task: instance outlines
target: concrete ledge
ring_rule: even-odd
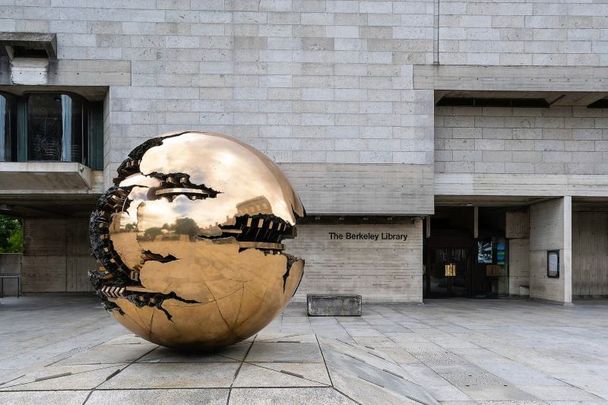
[[[538,174],[504,174],[462,173],[435,173],[434,190],[435,197],[440,196],[489,196],[493,195],[508,196],[557,197],[568,195],[575,197],[599,197],[608,195],[608,175],[560,175]]]
[[[93,187],[95,177],[92,170],[86,166],[79,163],[71,162],[2,162],[0,165],[0,183],[2,186],[1,194],[41,192],[47,191],[56,193],[67,190],[74,191],[90,191]]]
[[[0,45],[7,47],[19,47],[31,50],[39,50],[44,51],[49,59],[57,57],[57,41],[56,34],[52,33],[30,32],[0,32]]]
[[[86,88],[99,87],[104,87],[104,95],[107,91],[107,86],[129,86],[131,83],[131,62],[119,60],[104,60],[54,59],[49,61],[48,78],[47,85],[65,87],[63,90],[82,87]],[[0,59],[0,85],[12,85],[8,59]]]
[[[362,316],[362,295],[323,295],[307,294],[307,312],[308,316]]]
[[[456,90],[477,91],[515,91],[590,92],[604,92],[608,90],[608,68],[603,66],[545,66],[525,65],[521,66],[479,65],[414,65],[414,89]]]

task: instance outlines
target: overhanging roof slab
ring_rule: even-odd
[[[83,164],[72,162],[2,162],[0,165],[0,194],[42,193],[61,194],[68,192],[71,193],[89,193],[93,187],[94,181],[93,171]]]

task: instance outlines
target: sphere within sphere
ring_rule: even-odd
[[[253,335],[269,323],[283,308],[296,291],[303,274],[304,261],[288,254],[281,240],[294,237],[296,220],[305,214],[298,197],[278,167],[259,151],[225,135],[199,132],[179,132],[151,139],[134,149],[120,166],[113,186],[102,195],[90,218],[90,236],[93,253],[100,265],[100,269],[89,273],[92,282],[107,310],[128,329],[151,342],[170,347],[203,350],[232,344]]]

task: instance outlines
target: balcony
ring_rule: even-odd
[[[94,171],[103,169],[103,107],[101,102],[92,102],[76,94],[64,92],[22,92],[18,95],[0,91],[0,194],[16,194],[37,193],[41,194],[74,193],[89,193],[101,173]]]

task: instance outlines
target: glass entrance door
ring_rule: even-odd
[[[470,295],[471,254],[470,249],[455,247],[436,247],[430,249],[429,254],[427,268],[427,294],[431,297],[462,297]]]

